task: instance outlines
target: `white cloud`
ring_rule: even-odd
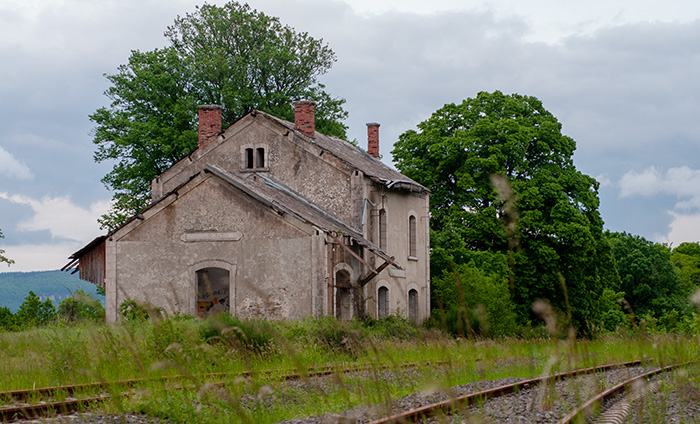
[[[668,213],[674,218],[670,225],[668,234],[655,237],[659,242],[672,244],[674,247],[684,242],[700,242],[700,214],[688,214],[686,215],[673,212]]]
[[[31,244],[8,246],[4,246],[5,255],[16,262],[8,268],[5,264],[0,264],[0,272],[23,272],[53,270],[59,269],[68,263],[68,257],[82,247],[84,244],[76,242],[72,243],[67,242],[59,244]]]
[[[680,200],[675,204],[675,209],[687,211],[693,209],[700,208],[700,170],[695,170],[686,166],[670,168],[664,172],[652,166],[640,172],[630,171],[623,175],[620,181],[620,197],[645,196],[652,196],[662,194],[675,196]]]
[[[109,209],[109,201],[99,201],[92,204],[87,209],[74,204],[67,196],[51,197],[46,196],[39,200],[20,195],[10,195],[0,192],[0,199],[4,199],[16,204],[30,206],[35,215],[17,224],[17,229],[21,231],[34,231],[49,230],[53,238],[60,238],[72,240],[82,243],[86,243],[102,233],[96,219]]]
[[[25,164],[18,160],[10,153],[0,147],[0,174],[10,178],[23,179],[32,179],[33,175],[29,168]]]

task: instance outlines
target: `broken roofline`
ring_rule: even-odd
[[[235,187],[257,201],[266,205],[279,212],[288,214],[303,222],[309,223],[335,238],[332,234],[348,236],[360,246],[372,252],[384,260],[399,269],[403,269],[394,259],[381,249],[363,237],[359,231],[351,227],[301,196],[260,174],[250,174],[261,178],[266,186],[271,190],[281,194],[300,205],[296,208],[289,202],[276,201],[270,196],[266,196],[249,185],[246,180],[229,173],[214,165],[207,164],[202,172],[197,173],[183,183],[148,206],[121,225],[103,236],[98,237],[84,247],[74,253],[69,258],[70,262],[61,270],[69,270],[73,268],[82,256],[137,219],[144,220],[144,213],[175,195],[185,186],[204,173],[209,173]]]

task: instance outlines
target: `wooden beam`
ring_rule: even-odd
[[[389,261],[385,261],[383,264],[374,271],[369,274],[359,282],[361,288],[365,285],[389,265],[392,263]],[[390,257],[391,261],[394,261],[395,257]]]
[[[365,261],[358,255],[348,247],[340,240],[332,234],[329,231],[328,235],[337,243],[355,258],[362,264],[370,270],[370,272],[375,272],[377,271],[373,268]]]

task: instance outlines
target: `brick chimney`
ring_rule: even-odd
[[[198,105],[199,129],[198,145],[200,149],[205,146],[213,138],[222,133],[222,106],[218,105]]]
[[[368,142],[367,153],[376,158],[379,158],[379,134],[378,132],[380,124],[378,123],[367,123]]]
[[[294,119],[295,129],[301,132],[305,135],[311,138],[315,138],[315,101],[298,101],[294,103],[295,118]]]

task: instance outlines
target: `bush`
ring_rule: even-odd
[[[121,316],[127,321],[143,321],[148,320],[150,316],[148,308],[145,306],[140,304],[134,300],[126,300],[121,303],[119,307],[119,311]]]
[[[93,298],[82,290],[77,290],[72,296],[61,301],[58,308],[58,316],[69,322],[81,321],[85,320],[98,322],[104,320],[105,316],[105,310],[99,300]]]
[[[209,343],[226,343],[239,350],[255,354],[262,354],[271,351],[274,346],[273,329],[269,322],[262,320],[242,320],[227,313],[223,313],[208,317],[202,321],[199,331],[200,339]]]
[[[397,315],[390,315],[380,319],[369,319],[362,323],[367,329],[371,330],[372,334],[381,339],[394,340],[410,340],[416,338],[420,335],[420,332],[416,325],[408,319]]]
[[[362,330],[361,326],[357,325],[357,321],[340,321],[331,316],[325,316],[317,319],[312,322],[311,336],[316,340],[318,345],[328,350],[344,353],[354,357],[365,351],[364,341],[365,335]]]

